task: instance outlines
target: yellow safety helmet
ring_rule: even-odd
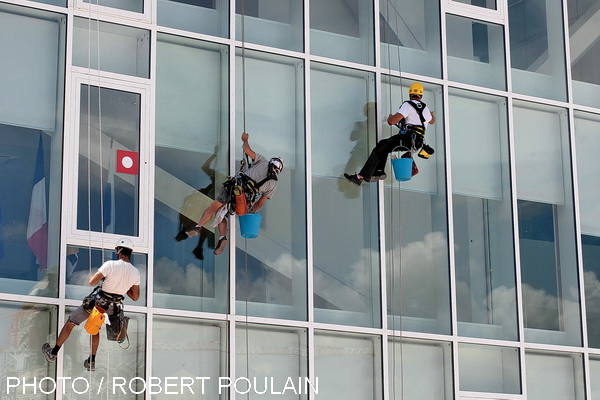
[[[412,84],[411,85],[409,89],[409,95],[414,95],[423,96],[424,92],[424,88],[422,84],[417,82],[416,82]]]

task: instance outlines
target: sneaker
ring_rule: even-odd
[[[190,229],[185,232],[188,237],[194,237],[199,235],[200,231],[201,228],[196,226],[196,227]]]
[[[370,182],[375,182],[379,180],[384,180],[387,178],[387,174],[385,172],[381,171],[375,171],[374,175],[371,177]]]
[[[356,174],[350,175],[346,173],[344,173],[344,177],[350,182],[357,186],[361,186],[362,182],[362,181]]]
[[[228,241],[226,237],[223,237],[219,239],[215,248],[213,252],[213,254],[217,255],[221,255],[224,251],[227,245]]]
[[[48,362],[53,362],[56,360],[57,356],[51,353],[52,349],[52,347],[48,344],[50,343],[44,343],[42,347],[42,351],[45,357]]]
[[[95,371],[95,361],[90,361],[90,360],[88,357],[84,362],[83,364],[87,371]]]

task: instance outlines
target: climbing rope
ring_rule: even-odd
[[[96,10],[95,21],[96,19],[96,51],[97,63],[96,67],[97,85],[98,118],[99,158],[99,186],[100,208],[100,238],[101,242],[100,251],[100,264],[104,262],[105,255],[104,244],[104,188],[103,181],[104,177],[103,168],[103,151],[102,106],[100,78],[101,63],[100,42],[100,34],[101,30],[99,16],[99,0],[96,0],[95,6]],[[91,50],[92,40],[92,1],[88,2],[88,77],[87,100],[87,156],[88,174],[87,178],[88,202],[88,270],[91,277],[92,273],[92,256],[91,233],[92,229],[91,208],[91,186],[92,182],[91,175],[91,142],[92,138],[91,131],[92,118],[91,107],[92,89],[93,91],[92,80]],[[88,358],[90,365],[92,362],[92,356],[93,336],[90,334],[90,350]],[[110,361],[110,347],[109,345],[107,359],[107,380],[109,375]],[[89,371],[90,383],[92,376],[92,367]],[[107,400],[109,395],[107,389],[106,394]],[[91,399],[91,391],[89,391],[89,398]]]
[[[243,128],[243,132],[247,132],[246,129],[246,68],[245,45],[245,0],[241,0],[241,51],[242,77],[242,106]],[[249,358],[250,348],[249,344],[248,301],[249,291],[248,289],[249,283],[248,260],[247,245],[248,238],[244,238],[244,268],[245,272],[244,283],[245,309],[245,334],[246,356],[246,377],[250,378],[250,369]],[[244,152],[246,162],[248,163],[247,168],[249,167],[249,158]],[[243,166],[244,157],[241,162]]]
[[[391,386],[393,393],[390,395],[396,400],[396,380],[397,348],[398,340],[400,347],[400,378],[403,383],[403,352],[402,329],[402,281],[401,250],[402,244],[399,239],[399,253],[398,258],[400,286],[399,288],[400,310],[396,310],[396,262],[395,251],[394,228],[394,181],[393,179],[390,188],[390,221],[392,221],[390,228],[390,239],[391,253],[390,257],[391,273],[391,303],[390,312],[392,316],[392,379]],[[388,50],[389,94],[389,105],[391,112],[393,112],[392,85],[391,42],[391,32],[390,4],[391,0],[387,0],[386,5],[387,16]],[[402,104],[404,101],[402,87],[400,47],[400,43],[398,43],[398,51],[397,55],[399,79]],[[396,37],[399,31],[398,12],[394,3],[392,7],[395,18]],[[400,184],[398,181],[398,205],[400,208]],[[404,385],[401,383],[401,399],[404,399]],[[396,332],[400,332],[399,338],[395,338]]]
[[[91,222],[91,1],[88,5],[88,76],[87,99],[87,170],[87,206],[88,228],[88,266],[89,274],[91,277],[92,271],[92,257],[91,234],[92,229]],[[90,349],[88,357],[91,357],[91,351],[93,343],[91,334],[89,340]],[[87,377],[91,382],[92,375],[90,370]],[[91,392],[88,397],[91,400]]]

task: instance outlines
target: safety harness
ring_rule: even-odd
[[[238,207],[238,215],[239,213],[239,206],[238,202],[242,201],[241,196],[245,197],[246,204],[252,206],[257,201],[262,185],[271,180],[278,180],[276,173],[270,170],[265,178],[259,182],[256,181],[244,173],[244,167],[248,164],[246,171],[250,168],[250,163],[244,160],[242,160],[240,171],[237,175],[229,178],[223,185],[229,196],[230,200],[227,206],[229,215],[232,215],[236,213],[236,203]],[[246,158],[249,162],[249,159],[246,154]]]
[[[410,104],[415,110],[419,116],[422,125],[407,124],[405,118],[401,121],[395,125],[399,128],[401,134],[406,133],[416,133],[420,135],[425,135],[425,118],[423,115],[423,111],[427,105],[421,101],[417,106],[412,100],[407,100],[402,104],[406,103]]]
[[[106,327],[107,335],[107,340],[116,341],[120,344],[126,339],[128,340],[127,330],[128,324],[130,318],[124,315],[122,303],[125,296],[103,291],[100,285],[97,285],[90,294],[83,299],[83,306],[85,311],[91,315],[96,305],[97,306],[104,310],[109,310],[111,303],[113,307],[113,312],[109,317],[109,323]]]

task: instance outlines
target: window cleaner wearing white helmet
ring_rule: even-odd
[[[435,115],[421,100],[425,90],[421,83],[415,82],[409,87],[409,100],[405,101],[394,115],[388,115],[387,124],[399,126],[400,130],[398,134],[379,141],[374,148],[361,170],[356,174],[351,175],[344,172],[344,177],[350,182],[358,186],[364,181],[372,182],[386,178],[385,167],[388,155],[397,148],[406,152],[402,157],[412,157],[413,153],[418,152],[418,156],[426,159],[435,152],[432,148],[424,143],[426,124],[435,124]]]
[[[68,319],[60,332],[54,347],[47,343],[41,347],[47,361],[54,362],[61,347],[68,338],[73,328],[88,319],[94,306],[98,306],[105,310],[108,316],[115,315],[122,311],[122,301],[125,295],[129,296],[132,300],[137,301],[140,295],[140,272],[129,262],[133,251],[133,242],[128,238],[121,238],[116,242],[115,249],[117,260],[110,260],[103,263],[96,273],[89,278],[89,286],[96,286],[102,281],[102,285],[92,292]],[[84,367],[89,371],[95,371],[95,360],[100,338],[99,334],[92,335],[91,356],[84,361]]]
[[[258,211],[264,204],[266,200],[273,197],[277,184],[277,175],[283,171],[284,167],[283,159],[279,157],[275,157],[268,160],[263,156],[253,151],[249,143],[249,134],[245,132],[241,136],[243,151],[252,161],[250,166],[244,171],[240,173],[247,184],[247,177],[253,189],[250,189],[247,185],[237,186],[233,186],[234,178],[225,182],[216,198],[204,212],[196,226],[186,232],[190,237],[198,235],[202,227],[220,210],[227,211],[230,204],[235,201],[235,191],[237,187],[241,187],[247,197],[258,198],[257,202],[251,203],[248,212],[252,213]],[[227,221],[224,217],[226,213],[217,213],[216,222],[219,230],[220,236],[213,252],[216,256],[223,253],[227,245],[228,241],[226,235],[227,225]],[[247,193],[251,190],[255,193]]]

